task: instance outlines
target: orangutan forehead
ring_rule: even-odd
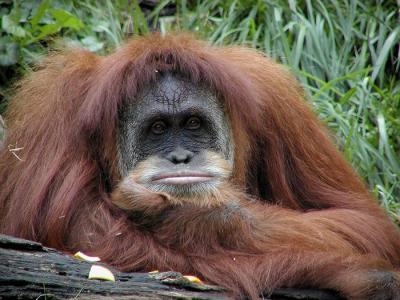
[[[180,75],[168,73],[159,76],[155,82],[144,87],[138,94],[135,101],[140,106],[151,106],[160,108],[161,107],[170,112],[176,112],[189,107],[197,106],[201,109],[206,107],[209,109],[217,109],[221,110],[222,105],[212,90],[205,85],[200,83],[194,83]]]
[[[164,104],[170,106],[175,106],[179,104],[188,100],[190,96],[194,97],[195,90],[193,84],[189,81],[179,76],[174,76],[170,74],[167,74],[158,79],[153,89],[151,89],[151,96],[156,102]]]

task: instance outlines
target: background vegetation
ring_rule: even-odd
[[[215,44],[242,44],[257,48],[289,66],[303,84],[315,110],[337,136],[337,143],[347,158],[365,179],[373,193],[398,221],[400,214],[400,59],[400,25],[399,2],[380,0],[287,0],[250,0],[156,1],[112,0],[63,1],[59,0],[23,1],[0,0],[0,93],[1,97],[0,112],[4,112],[8,97],[8,88],[10,84],[31,68],[49,48],[57,47],[61,37],[64,42],[86,48],[103,55],[116,47],[126,38],[156,29],[164,33],[173,30],[189,30]]]

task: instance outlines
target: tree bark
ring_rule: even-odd
[[[0,299],[98,299],[102,300],[115,299],[217,299],[231,299],[222,288],[210,285],[193,283],[186,280],[179,272],[167,272],[151,274],[147,273],[122,273],[102,263],[92,263],[78,260],[69,255],[61,253],[54,249],[44,247],[39,243],[16,238],[0,234]],[[292,289],[279,289],[272,295],[270,299],[301,299],[332,300],[340,298],[326,291]],[[116,282],[94,280],[88,280],[89,270],[93,264],[106,266],[115,276]]]

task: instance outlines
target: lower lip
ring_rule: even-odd
[[[178,185],[193,184],[205,182],[212,180],[212,176],[191,176],[187,175],[189,176],[173,176],[165,177],[153,180],[153,183],[158,183],[172,185]]]

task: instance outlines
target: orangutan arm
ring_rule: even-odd
[[[347,209],[334,209],[304,213],[271,205],[248,199],[244,194],[225,190],[223,194],[231,199],[225,204],[211,208],[198,207],[178,202],[165,195],[158,195],[145,189],[140,189],[140,197],[131,197],[129,201],[122,196],[127,193],[113,193],[113,202],[128,211],[130,215],[139,212],[154,221],[150,223],[136,223],[144,230],[150,230],[160,249],[174,249],[187,264],[184,270],[192,269],[195,273],[209,281],[223,285],[238,294],[244,293],[253,298],[261,291],[270,292],[279,287],[292,286],[308,286],[333,289],[352,299],[375,299],[382,296],[386,299],[395,299],[399,296],[399,274],[394,271],[393,263],[397,258],[391,256],[389,236],[378,232],[388,224],[383,221],[365,213]],[[170,252],[166,251],[164,255],[169,256]],[[374,238],[370,238],[370,232]]]
[[[243,289],[250,295],[260,286],[268,293],[279,287],[305,287],[328,288],[339,292],[350,299],[400,299],[400,275],[395,270],[389,253],[385,251],[390,238],[383,234],[373,234],[383,226],[372,217],[363,213],[343,209],[303,213],[253,202],[254,203],[243,203],[230,220],[221,221],[219,229],[214,228],[214,233],[219,233],[219,240],[225,251],[219,253],[214,240],[210,239],[214,244],[213,254],[205,258],[194,267],[205,277],[214,282],[223,283],[234,290],[235,286],[229,284],[239,278]],[[199,233],[198,238],[205,240],[203,232],[207,229],[199,223],[195,224],[191,224]],[[186,229],[186,235],[193,234],[194,230]],[[379,239],[369,238],[368,232]],[[210,265],[214,266],[213,270],[208,269]],[[206,232],[213,232],[212,227]]]

